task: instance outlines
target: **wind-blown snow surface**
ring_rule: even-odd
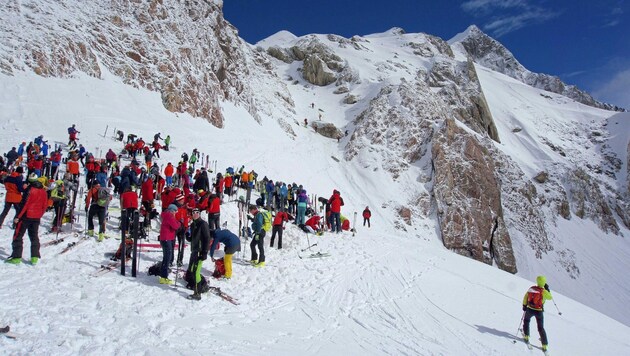
[[[158,285],[157,278],[145,275],[146,268],[161,257],[160,253],[143,252],[140,277],[121,276],[116,271],[97,278],[90,275],[108,259],[103,255],[116,249],[118,240],[110,239],[100,243],[90,240],[64,255],[57,254],[66,244],[41,248],[42,260],[37,266],[0,264],[0,324],[9,324],[19,336],[16,340],[0,338],[1,354],[147,354],[151,355],[194,354],[249,355],[253,353],[285,355],[310,354],[531,355],[522,343],[514,343],[521,314],[521,298],[532,282],[446,251],[434,237],[435,228],[430,221],[423,225],[425,238],[411,238],[392,228],[394,213],[379,206],[386,196],[402,193],[389,189],[386,178],[375,173],[364,173],[351,163],[338,163],[330,157],[340,153],[324,138],[296,125],[297,138],[293,141],[276,124],[263,122],[264,130],[253,120],[236,120],[248,113],[225,104],[226,127],[222,131],[201,120],[164,111],[158,94],[130,88],[111,79],[101,80],[85,77],[63,80],[20,74],[13,77],[0,76],[0,146],[4,150],[43,133],[49,141],[66,141],[66,127],[76,122],[82,143],[90,150],[119,149],[121,144],[110,139],[112,127],[149,138],[157,132],[172,135],[174,151],[164,153],[158,163],[176,161],[180,154],[195,147],[217,159],[219,168],[241,164],[271,178],[303,184],[309,192],[328,197],[334,187],[340,189],[346,202],[342,212],[348,216],[369,204],[374,214],[372,229],[359,227],[356,237],[348,233],[309,238],[318,244],[313,250],[331,252],[330,259],[299,259],[297,252],[307,246],[307,237],[290,224],[286,229],[283,250],[267,249],[267,268],[257,269],[236,263],[232,281],[210,281],[240,301],[237,307],[209,294],[197,303],[184,298],[191,291]],[[563,313],[561,317],[549,301],[545,319],[551,350],[557,355],[630,354],[629,328],[556,292],[555,301]],[[239,222],[235,203],[223,204],[222,219],[235,232]],[[0,232],[0,259],[9,256],[12,231],[5,226]],[[46,233],[51,217],[46,214],[39,232],[43,243],[55,237]],[[66,225],[63,235],[69,243],[76,240]],[[83,215],[73,229],[84,231]],[[212,269],[208,260],[203,274],[209,275]],[[23,258],[30,258],[27,240]],[[102,137],[108,124],[110,133]],[[107,226],[116,225],[114,217]],[[548,280],[553,290],[555,280]]]

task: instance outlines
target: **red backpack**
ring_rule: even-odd
[[[218,259],[216,260],[215,261],[215,269],[212,276],[217,279],[223,277],[225,274],[225,268],[223,259]]]
[[[544,292],[543,288],[536,286],[531,286],[527,293],[528,294],[527,301],[527,305],[530,309],[539,310],[543,310],[544,299],[543,298],[543,292]]]

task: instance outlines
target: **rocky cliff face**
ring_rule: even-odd
[[[589,94],[572,85],[567,85],[558,77],[540,73],[534,73],[528,70],[520,64],[510,51],[497,41],[483,33],[478,27],[472,25],[462,34],[450,41],[451,45],[457,48],[460,46],[466,54],[470,56],[475,62],[493,70],[504,74],[534,87],[566,96],[586,105],[608,110],[623,111],[623,109],[610,104],[603,103],[596,100]]]
[[[434,138],[432,148],[432,161],[434,169],[434,194],[444,246],[462,255],[490,264],[496,261],[498,267],[512,273],[517,273],[516,262],[509,233],[504,221],[502,205],[500,181],[496,177],[496,165],[490,152],[478,141],[477,137],[460,128],[454,120],[447,119]]]
[[[257,104],[270,101],[292,113],[292,102],[278,98],[289,98],[287,91],[264,98],[252,88],[249,78],[259,81],[278,81],[266,57],[254,52],[238,37],[236,29],[223,19],[222,1],[196,0],[182,2],[173,0],[120,0],[100,2],[88,2],[73,0],[46,2],[26,0],[10,0],[0,10],[3,20],[0,24],[0,72],[10,75],[15,71],[31,70],[42,76],[67,77],[78,71],[101,79],[107,72],[121,78],[127,84],[160,92],[165,109],[175,112],[187,112],[194,116],[205,118],[217,127],[223,127],[224,118],[219,107],[219,100],[228,100],[244,107],[258,120],[265,110]]]
[[[424,167],[427,179],[432,182],[433,189],[431,193],[438,215],[442,241],[446,247],[456,252],[490,264],[496,262],[500,268],[513,273],[517,270],[509,232],[505,225],[501,205],[501,189],[499,181],[495,177],[495,165],[489,151],[478,143],[478,137],[499,142],[498,133],[484,96],[473,64],[469,61],[456,61],[446,43],[432,36],[422,36],[406,45],[413,55],[431,59],[431,66],[418,66],[414,78],[385,86],[370,102],[367,107],[355,120],[356,127],[346,148],[346,160],[352,160],[361,152],[367,150],[381,155],[382,167],[391,173],[394,181],[413,164],[430,158],[432,164]],[[422,216],[422,199],[412,193],[406,205],[399,208],[408,212],[407,219],[411,225],[414,217]],[[456,121],[476,133],[472,134],[458,128]]]

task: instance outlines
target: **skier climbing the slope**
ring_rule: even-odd
[[[551,300],[552,298],[548,284],[546,282],[546,277],[541,275],[536,278],[537,285],[529,288],[523,299],[522,308],[524,312],[523,327],[524,341],[529,344],[530,319],[535,316],[537,325],[542,344],[542,348],[546,353],[548,346],[548,341],[546,332],[544,328],[544,319],[543,315],[544,309],[544,304],[546,300]]]

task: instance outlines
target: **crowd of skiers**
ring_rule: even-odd
[[[73,124],[68,130],[67,157],[62,157],[63,147],[51,147],[41,134],[27,145],[24,141],[0,158],[0,179],[6,190],[4,207],[0,216],[0,230],[11,209],[16,211],[10,225],[15,230],[12,243],[12,252],[6,263],[21,264],[24,236],[27,232],[31,243],[31,264],[37,264],[41,257],[38,232],[41,219],[47,210],[53,213],[51,232],[58,232],[63,223],[75,221],[74,211],[80,183],[81,165],[85,175],[86,197],[87,235],[94,236],[94,217],[98,217],[99,229],[97,242],[106,238],[105,223],[108,205],[114,196],[119,196],[121,203],[121,228],[122,243],[129,244],[130,217],[137,212],[144,217],[142,228],[147,229],[158,214],[155,208],[155,200],[161,200],[159,239],[164,257],[159,267],[159,284],[173,284],[168,277],[172,263],[182,266],[185,242],[189,242],[191,252],[186,273],[190,288],[195,291],[189,298],[198,300],[207,286],[201,273],[202,265],[209,255],[213,261],[219,245],[224,247],[222,262],[225,271],[218,275],[229,280],[232,276],[232,256],[241,249],[241,236],[251,237],[251,264],[256,267],[265,267],[264,243],[267,232],[271,231],[270,248],[278,237],[277,249],[282,249],[282,234],[286,223],[291,220],[306,232],[319,233],[324,230],[339,233],[348,227],[349,221],[340,214],[344,202],[339,191],[334,189],[330,198],[311,199],[302,185],[271,180],[266,177],[259,180],[257,172],[230,167],[210,179],[208,175],[213,170],[202,167],[195,169],[196,163],[200,161],[200,152],[195,148],[189,157],[185,152],[176,167],[169,161],[162,171],[152,157],[159,157],[159,149],[169,149],[170,135],[160,144],[161,136],[158,132],[149,148],[142,139],[130,133],[119,156],[110,148],[101,161],[77,142],[79,132]],[[544,302],[552,297],[544,276],[538,276],[536,285],[529,288],[523,299],[522,331],[525,343],[529,343],[531,317],[536,319],[543,350],[547,351],[548,343],[543,316]],[[240,225],[238,235],[221,227],[221,204],[227,199],[235,199],[239,187],[246,194],[238,198]],[[362,214],[364,221],[370,227],[371,210],[366,206]],[[121,155],[126,155],[130,162],[120,170]],[[252,190],[258,190],[260,197],[251,205]],[[136,160],[139,154],[144,155],[144,166]],[[117,137],[121,142],[124,134],[118,130]],[[175,257],[175,240],[178,241],[176,262]],[[252,220],[251,227],[247,227],[247,220]],[[323,220],[317,210],[323,210]],[[201,217],[205,212],[207,221]],[[65,171],[60,170],[65,162]]]
[[[102,159],[98,159],[82,145],[78,143],[80,131],[73,124],[68,130],[68,144],[51,147],[41,134],[28,144],[24,142],[10,150],[0,162],[1,178],[7,190],[5,206],[0,216],[0,228],[12,207],[16,212],[12,225],[16,229],[13,240],[13,251],[7,263],[21,264],[23,237],[27,231],[31,242],[31,263],[36,264],[40,258],[38,233],[40,220],[46,211],[52,211],[51,232],[58,232],[63,223],[75,221],[74,209],[80,185],[85,188],[86,235],[96,237],[94,219],[98,219],[98,242],[110,237],[105,233],[109,202],[116,196],[121,199],[121,235],[128,237],[129,219],[136,210],[143,218],[143,233],[149,227],[153,218],[160,216],[160,240],[164,253],[159,282],[165,284],[173,283],[168,277],[170,264],[182,265],[184,238],[189,240],[192,252],[188,267],[191,274],[199,276],[201,265],[209,253],[213,259],[215,246],[224,246],[225,278],[231,278],[232,269],[231,258],[241,247],[240,237],[246,233],[253,238],[250,245],[252,264],[257,267],[265,266],[264,239],[267,232],[271,233],[271,247],[277,238],[277,247],[281,250],[284,225],[290,219],[307,232],[320,232],[326,229],[336,233],[349,228],[349,221],[340,214],[344,203],[339,191],[335,190],[329,199],[319,198],[326,217],[323,221],[316,213],[318,203],[309,197],[303,186],[293,183],[275,182],[265,177],[259,180],[256,171],[230,167],[210,178],[207,155],[204,165],[203,155],[195,148],[190,155],[184,152],[176,165],[169,161],[162,171],[152,157],[159,157],[159,149],[169,149],[170,135],[161,143],[162,137],[158,132],[149,146],[141,138],[130,133],[119,155],[111,147]],[[220,227],[221,205],[225,199],[236,199],[237,189],[242,189],[244,196],[240,197],[239,205],[251,215],[251,227],[239,230],[238,235]],[[261,193],[255,204],[250,204],[254,189]],[[162,213],[155,210],[157,200],[161,201]],[[116,138],[121,141],[125,134],[118,130]],[[176,239],[178,243],[177,259],[174,249]],[[138,161],[141,155],[144,159],[144,165]],[[203,215],[207,216],[207,221],[199,218]],[[129,164],[121,165],[123,158]],[[25,181],[23,167],[27,168]],[[86,178],[80,182],[81,174]]]

